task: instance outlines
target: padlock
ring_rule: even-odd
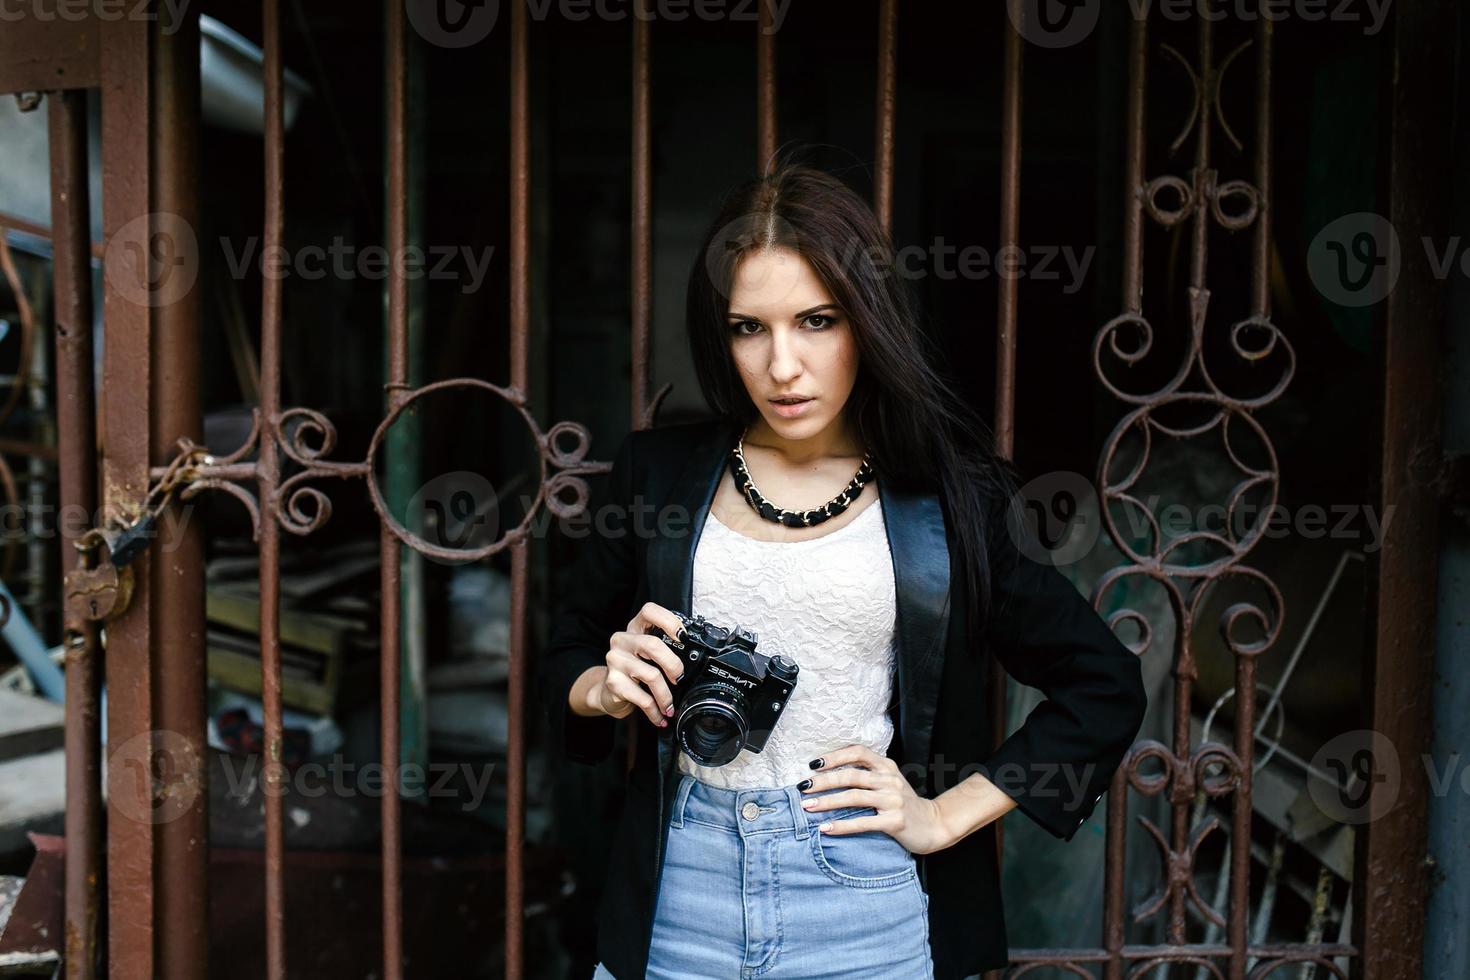
[[[148,548],[153,539],[156,526],[156,517],[152,511],[145,511],[136,521],[117,530],[109,530],[102,532],[108,546],[110,562],[114,567],[121,569],[129,565]]]
[[[74,621],[104,622],[124,612],[129,604],[133,588],[133,576],[131,567],[117,567],[109,561],[89,567],[77,567],[67,572],[64,578],[66,608],[70,619]]]

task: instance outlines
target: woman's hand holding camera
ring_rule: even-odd
[[[844,818],[821,825],[821,832],[837,835],[876,830],[886,832],[915,854],[930,853],[951,846],[957,839],[944,820],[937,800],[920,797],[902,774],[894,759],[879,755],[866,745],[850,744],[812,761],[818,773],[798,786],[804,794],[845,786],[857,788],[802,800],[802,805],[809,813],[851,806],[869,806],[877,809],[877,814]],[[861,768],[834,768],[853,765]]]
[[[650,626],[657,626],[673,638],[683,633],[682,623],[675,613],[653,602],[647,602],[629,623],[627,629],[611,635],[606,656],[606,675],[588,691],[588,702],[605,714],[618,718],[626,717],[635,710],[642,710],[655,725],[666,727],[674,709],[669,679],[676,683],[683,675],[683,663],[663,640],[646,632]]]

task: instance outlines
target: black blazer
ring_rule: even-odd
[[[1001,530],[999,507],[990,523],[993,578],[992,619],[981,636],[966,628],[963,602],[950,604],[951,569],[959,563],[938,494],[906,489],[881,474],[877,482],[896,579],[897,684],[891,709],[895,735],[889,753],[922,796],[934,797],[978,769],[1016,800],[1020,809],[1054,836],[1068,841],[1092,812],[1140,728],[1147,702],[1138,659],[1058,569],[1025,556]],[[570,584],[558,602],[549,651],[541,666],[552,737],[572,760],[595,765],[610,756],[615,720],[575,715],[566,704],[571,685],[586,668],[604,663],[609,641],[647,600],[688,614],[691,604],[692,556],[738,431],[728,420],[712,420],[632,432],[622,444],[605,485],[589,504],[592,521]],[[645,974],[677,767],[671,732],[646,723],[640,732],[598,915],[598,955],[618,980],[641,980]],[[1008,954],[992,822],[948,848],[915,858],[929,897],[930,939],[937,980],[960,978],[1007,964]],[[1047,695],[993,753],[988,751],[987,672],[990,653],[1017,679]]]

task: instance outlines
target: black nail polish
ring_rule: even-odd
[[[797,784],[797,790],[805,790],[811,787],[813,783],[812,779],[808,778],[803,780]]]
[[[821,757],[817,759],[813,760],[809,763],[809,767],[814,770],[822,767],[824,761]]]

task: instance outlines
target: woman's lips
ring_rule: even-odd
[[[816,399],[807,399],[802,401],[791,403],[786,403],[774,401],[770,402],[778,414],[785,418],[795,418],[805,413]]]

